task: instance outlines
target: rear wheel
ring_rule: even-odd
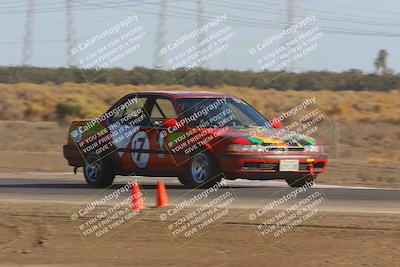
[[[89,186],[94,187],[98,187],[103,188],[108,186],[112,184],[115,177],[115,174],[112,167],[112,163],[109,159],[105,158],[100,158],[96,155],[90,155],[87,160],[88,161],[83,168],[84,176],[86,181]]]
[[[308,175],[303,175],[295,176],[290,178],[286,178],[286,181],[290,187],[292,187],[296,188],[304,186],[308,183],[310,187],[311,186],[314,185],[316,179],[316,175],[312,175],[310,174]]]
[[[218,174],[218,167],[215,160],[209,152],[199,152],[192,157],[188,166],[187,174],[178,178],[181,183],[187,187],[192,188],[198,187],[200,186],[206,188],[210,187],[214,185],[222,180],[222,176]]]

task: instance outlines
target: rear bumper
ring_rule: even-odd
[[[228,177],[233,179],[240,178],[265,180],[283,178],[289,178],[293,176],[322,173],[327,165],[327,155],[323,153],[309,153],[287,154],[276,154],[230,153],[230,154],[219,155],[219,165],[222,171],[227,174]],[[299,171],[291,172],[283,172],[279,171],[279,164],[282,159],[292,159],[299,160]]]

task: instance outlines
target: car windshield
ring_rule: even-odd
[[[201,128],[214,127],[241,127],[264,126],[270,126],[269,122],[259,113],[249,105],[240,99],[234,98],[182,98],[177,100],[177,102],[183,112],[180,117],[190,127],[197,127]]]

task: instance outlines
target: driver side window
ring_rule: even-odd
[[[120,122],[124,124],[128,124],[132,121],[136,120],[137,124],[140,125],[145,125],[146,123],[146,118],[145,113],[144,106],[147,100],[147,97],[134,97],[126,100],[117,106],[121,106],[125,104],[127,104],[125,108],[118,109],[119,112],[110,118],[109,120],[111,123]],[[128,103],[127,105],[128,101],[130,101],[129,104]]]
[[[168,118],[177,118],[177,114],[171,100],[162,98],[158,98],[155,102],[152,109],[151,116],[150,116],[152,120]]]

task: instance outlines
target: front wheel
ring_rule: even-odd
[[[209,152],[201,152],[194,155],[188,165],[188,169],[186,175],[178,178],[181,183],[187,187],[191,188],[195,188],[200,186],[204,188],[208,188],[218,183],[222,180],[222,176],[218,174],[218,168],[215,160]]]
[[[302,187],[308,185],[308,187],[312,187],[310,186],[314,185],[316,179],[316,175],[312,175],[311,174],[307,175],[301,175],[288,178],[285,179],[288,185],[291,187],[297,188]]]
[[[88,156],[88,162],[92,163],[86,163],[83,168],[84,176],[86,181],[89,186],[94,187],[104,188],[112,184],[115,177],[115,174],[113,170],[111,161],[106,158],[100,158],[94,155]]]

